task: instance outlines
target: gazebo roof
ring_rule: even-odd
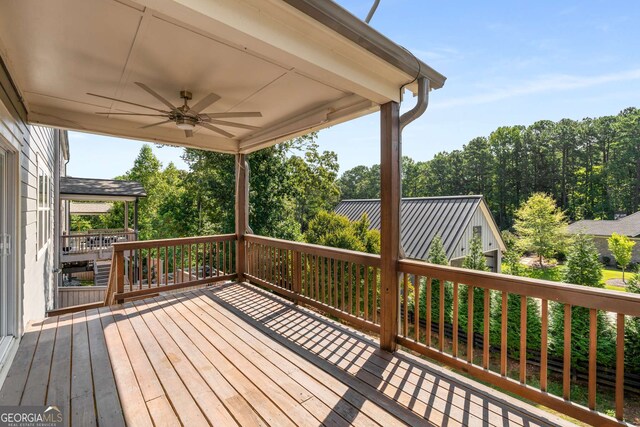
[[[146,197],[146,193],[143,187],[139,182],[133,181],[116,180],[85,178],[67,177],[69,176],[60,178],[60,197],[64,200],[79,200],[102,201],[132,201],[142,197]]]

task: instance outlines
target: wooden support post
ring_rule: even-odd
[[[381,106],[381,183],[380,187],[381,201],[381,295],[380,336],[380,345],[383,350],[394,352],[397,347],[396,338],[398,334],[399,274],[397,267],[400,251],[400,215],[401,181],[400,173],[401,151],[399,132],[399,104],[395,102],[390,102]]]
[[[124,229],[125,233],[128,232],[129,222],[129,217],[128,219],[129,213],[129,203],[130,202],[126,201],[124,203]]]
[[[237,239],[236,242],[236,270],[238,277],[238,281],[244,280],[244,274],[246,270],[246,249],[244,237],[247,231],[248,225],[248,187],[246,158],[244,154],[237,154],[235,164],[235,178],[236,182],[235,195],[235,231]]]
[[[124,291],[124,277],[125,279],[124,270],[124,251],[114,251],[114,257],[113,262],[115,262],[115,269],[114,269],[116,277],[115,276],[116,284],[116,293],[121,295]],[[119,298],[116,302],[120,304],[125,301]]]

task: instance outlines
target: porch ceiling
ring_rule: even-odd
[[[245,0],[138,0],[58,0],[54,2],[25,1],[0,3],[0,53],[23,98],[29,122],[63,128],[226,152],[249,152],[315,129],[322,128],[375,111],[378,105],[392,100],[399,101],[400,87],[416,77],[382,53],[381,46],[398,54],[402,49],[368,27],[358,27],[360,22],[333,3],[321,7],[317,1]],[[163,109],[164,105],[134,83],[145,83],[176,105],[180,105],[179,90],[190,90],[193,94],[192,105],[211,91],[222,97],[205,112],[261,111],[263,117],[231,120],[260,127],[258,131],[219,126],[236,137],[226,138],[199,126],[190,139],[173,122],[144,130],[139,127],[162,120],[156,117],[100,116],[94,112],[150,112],[141,108],[90,96],[89,92]],[[433,88],[441,87],[445,78],[416,59],[421,74],[429,76]]]

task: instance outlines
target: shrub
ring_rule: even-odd
[[[640,374],[640,317],[628,317],[626,321],[625,334],[625,368],[634,373]],[[636,268],[634,273],[627,283],[628,292],[640,294],[640,269]]]
[[[602,267],[599,261],[599,254],[591,238],[583,235],[577,235],[571,245],[569,252],[564,282],[593,287],[601,287]],[[571,307],[571,362],[574,367],[578,364],[582,365],[588,362],[590,321],[589,309],[582,307]],[[597,362],[611,367],[615,357],[615,342],[613,330],[605,312],[597,311],[597,329],[598,333],[597,352]],[[549,332],[550,340],[549,353],[560,357],[564,355],[564,303],[552,303],[550,309],[550,327]]]

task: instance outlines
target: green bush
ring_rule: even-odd
[[[583,235],[577,235],[570,247],[564,281],[568,283],[601,288],[602,267],[599,261],[599,254],[591,238]],[[571,350],[571,362],[574,367],[578,364],[584,365],[589,359],[589,338],[590,316],[588,308],[580,307],[571,307],[571,333],[572,337]],[[598,311],[597,316],[597,362],[611,367],[615,358],[615,340],[613,330],[609,321],[604,312]],[[549,348],[550,354],[560,357],[564,355],[564,303],[552,303],[550,309],[550,326],[549,331],[550,343]]]
[[[625,331],[625,368],[634,373],[640,374],[640,317],[627,317]],[[640,268],[638,268],[633,276],[628,281],[627,285],[628,292],[640,294]]]

